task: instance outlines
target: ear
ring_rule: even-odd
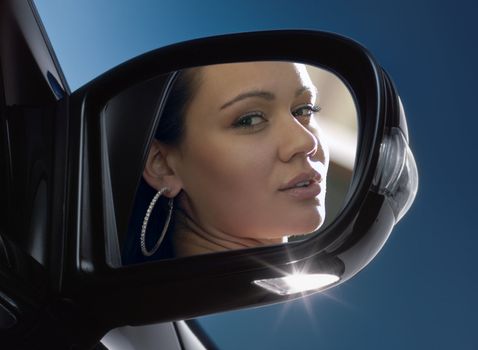
[[[143,173],[143,177],[150,186],[159,191],[162,188],[166,187],[170,190],[164,193],[165,196],[171,198],[175,197],[181,190],[183,186],[181,180],[169,164],[173,153],[171,148],[160,143],[158,140],[154,139],[151,145],[145,167]]]

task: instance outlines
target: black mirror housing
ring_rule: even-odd
[[[400,113],[399,98],[388,76],[363,47],[353,41],[335,34],[311,31],[270,31],[228,35],[195,40],[159,49],[136,58],[106,73],[71,96],[70,109],[69,159],[70,179],[68,211],[69,273],[65,275],[63,293],[77,304],[91,310],[91,316],[102,320],[106,328],[190,318],[205,314],[283,301],[316,292],[312,291],[288,296],[274,295],[251,283],[256,280],[281,277],[299,271],[310,273],[331,273],[339,276],[339,280],[328,288],[347,280],[367,265],[384,244],[395,222],[395,217],[384,195],[374,192],[373,180],[378,163],[381,143],[388,130],[395,127],[407,132]],[[359,144],[350,199],[340,215],[320,236],[295,244],[198,256],[169,261],[161,261],[139,266],[111,268],[106,250],[108,213],[105,207],[103,162],[101,151],[100,112],[106,101],[126,88],[162,74],[166,77],[158,87],[166,91],[172,78],[171,72],[194,66],[253,60],[290,60],[323,67],[337,74],[350,87],[359,109]],[[134,192],[151,133],[158,121],[152,118],[141,125],[124,125],[116,131],[124,134],[141,133],[141,137],[130,137],[142,141],[128,153],[121,152],[127,164],[138,164],[121,173],[126,198]],[[122,217],[130,209],[119,208]]]

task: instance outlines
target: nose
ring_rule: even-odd
[[[287,118],[288,122],[284,123],[282,129],[281,142],[279,148],[279,158],[284,162],[288,162],[295,157],[309,158],[313,161],[319,161],[325,165],[327,163],[328,155],[327,147],[317,127],[302,125],[295,117],[291,116]]]

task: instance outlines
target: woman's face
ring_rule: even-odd
[[[181,143],[174,151],[175,155],[174,170],[181,182],[183,191],[180,196],[180,204],[193,220],[207,232],[219,232],[238,237],[261,239],[277,239],[288,235],[309,233],[315,230],[322,224],[325,214],[324,206],[327,170],[329,157],[314,116],[318,106],[317,93],[303,65],[283,62],[252,62],[209,66],[199,69],[199,86],[185,114],[185,133]]]

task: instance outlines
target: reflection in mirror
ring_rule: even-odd
[[[288,62],[246,62],[198,67],[178,72],[166,99],[162,97],[164,84],[155,84],[154,79],[122,93],[109,101],[103,112],[103,129],[113,124],[107,121],[120,118],[115,113],[122,101],[142,100],[145,95],[158,96],[149,111],[141,101],[141,113],[149,113],[148,120],[158,113],[160,118],[146,156],[141,160],[144,167],[133,201],[129,205],[129,220],[125,226],[117,216],[110,220],[118,233],[117,239],[107,238],[110,251],[120,250],[122,264],[128,264],[284,243],[303,239],[314,233],[318,233],[333,220],[344,206],[352,175],[357,141],[357,116],[353,96],[340,78],[325,69]],[[115,193],[114,167],[110,165],[108,174],[111,178],[111,193]],[[118,208],[121,197],[110,200]],[[104,148],[115,147],[105,141]],[[140,121],[145,116],[135,115]],[[116,243],[119,249],[111,248]],[[146,140],[132,140],[140,143]]]

